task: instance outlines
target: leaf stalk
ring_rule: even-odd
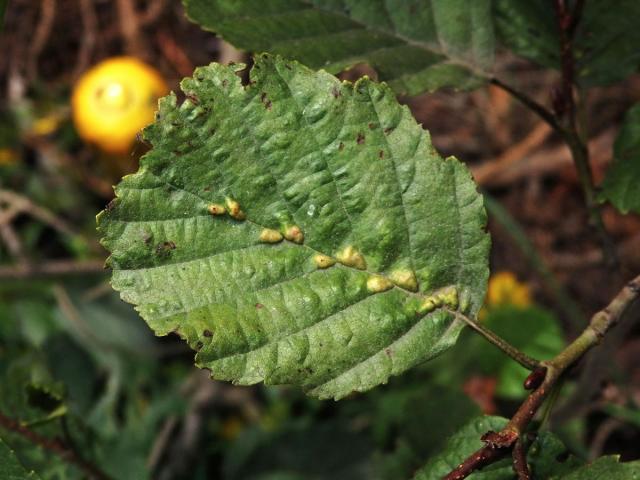
[[[539,361],[529,356],[515,347],[505,340],[483,325],[458,312],[452,312],[459,318],[488,341],[499,348],[507,355],[529,370],[535,370],[539,368],[541,364]]]

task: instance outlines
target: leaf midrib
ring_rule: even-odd
[[[342,267],[349,269],[355,272],[359,272],[382,277],[388,280],[392,283],[392,288],[398,288],[401,292],[422,300],[426,300],[430,295],[419,292],[413,292],[396,284],[385,274],[378,272],[373,272],[367,269],[359,269],[340,263]],[[172,263],[167,263],[153,267],[126,269],[119,268],[120,272],[147,270],[164,268],[169,265],[178,265],[203,260],[211,257],[217,254],[215,254]],[[175,185],[156,175],[152,171],[147,171],[157,178],[167,186],[182,192],[193,196],[202,202],[203,206],[208,205],[211,201],[203,199],[200,195]],[[305,248],[316,254],[328,256],[335,259],[334,256],[316,249],[304,243],[300,244],[289,242],[293,246]],[[271,228],[256,222],[248,217],[241,221],[249,223],[260,229],[269,229]],[[179,220],[185,220],[201,216],[196,214],[196,216],[184,217]],[[230,253],[240,249],[228,250],[218,253]],[[253,248],[258,245],[250,245],[242,249],[248,249]],[[218,219],[212,218],[212,222]]]

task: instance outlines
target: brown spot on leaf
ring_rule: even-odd
[[[272,104],[272,102],[267,98],[267,94],[266,92],[262,92],[260,99],[266,109],[271,110]]]
[[[336,86],[335,85],[332,89],[332,95],[336,98],[340,97],[341,95],[340,89]]]
[[[338,148],[341,152],[344,148],[344,143],[340,142],[340,143],[338,147]]]
[[[257,309],[261,309],[264,308],[264,305],[260,303],[256,303],[255,306]]]
[[[176,244],[172,241],[166,241],[159,243],[156,247],[156,253],[159,255],[168,255],[170,251],[174,250],[176,248]]]
[[[387,135],[391,133],[394,129],[390,127],[388,127],[384,129],[384,133]]]
[[[371,122],[368,124],[368,128],[371,130],[375,129],[376,127],[375,123]]]
[[[378,154],[378,156],[380,159],[384,158],[384,151],[382,150],[380,150]]]
[[[356,140],[357,144],[361,145],[364,144],[365,140],[365,137],[363,133],[358,133]]]
[[[213,335],[212,331],[207,329],[203,331],[203,336],[209,338],[211,338]]]

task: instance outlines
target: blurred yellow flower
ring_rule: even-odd
[[[519,282],[514,274],[508,271],[503,271],[495,274],[490,277],[486,301],[486,306],[491,307],[501,305],[528,306],[532,304],[530,290],[527,284]]]
[[[63,117],[58,113],[53,113],[37,119],[33,123],[31,127],[31,133],[37,136],[45,136],[55,132],[58,128],[63,119]]]
[[[168,93],[168,88],[162,77],[155,69],[132,57],[114,57],[98,64],[83,75],[75,86],[72,98],[73,119],[80,136],[87,141],[95,144],[107,153],[120,154],[127,154],[139,131],[153,121],[158,98]]]
[[[18,159],[17,153],[13,150],[9,148],[0,148],[0,166],[8,166],[17,163]]]
[[[245,423],[237,416],[232,416],[223,422],[220,431],[220,436],[226,440],[232,440],[236,438],[242,431],[245,427]]]

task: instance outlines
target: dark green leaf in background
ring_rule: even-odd
[[[583,466],[566,475],[552,477],[553,479],[564,480],[636,480],[640,479],[640,461],[623,463],[619,462],[619,458],[615,456],[607,456],[596,459],[592,463]]]
[[[483,446],[480,437],[489,430],[498,431],[506,425],[509,420],[499,417],[485,416],[475,418],[453,435],[449,439],[440,453],[431,457],[423,469],[418,472],[413,480],[432,480],[442,478],[455,468],[468,456]],[[498,463],[489,467],[482,472],[475,474],[468,478],[487,480],[512,480],[512,471],[509,465]]]
[[[322,68],[335,73],[359,63],[367,63],[398,93],[415,94],[447,86],[466,89],[478,86],[489,76],[493,65],[494,41],[490,1],[486,0],[349,0],[272,0],[257,2],[250,0],[184,0],[188,16],[204,28],[215,32],[239,48],[254,52],[267,51],[298,60],[312,68]]]
[[[429,138],[388,88],[364,78],[354,85],[266,54],[256,59],[249,86],[244,88],[235,72],[240,68],[216,65],[201,68],[181,84],[188,98],[179,106],[174,95],[161,100],[158,121],[144,133],[155,148],[142,159],[140,172],[125,178],[117,188],[117,200],[98,218],[105,245],[111,252],[112,283],[126,301],[132,302],[159,336],[178,331],[197,352],[197,365],[210,369],[214,377],[240,383],[299,384],[314,396],[340,398],[355,390],[364,391],[453,346],[464,323],[452,313],[456,308],[474,316],[483,300],[487,275],[488,236],[484,231],[486,214],[468,170],[454,158],[444,160],[435,153]]]
[[[586,1],[580,21],[576,29],[573,43],[576,66],[576,81],[581,85],[587,87],[603,85],[622,80],[640,68],[640,30],[637,25],[640,14],[640,3],[636,0],[609,0],[607,1]],[[516,53],[532,60],[543,66],[560,69],[560,45],[557,19],[552,0],[497,0],[494,5],[495,22],[498,39]]]
[[[601,188],[600,200],[609,200],[618,210],[624,213],[631,211],[640,214],[640,104],[637,104],[628,111],[620,132],[614,146],[614,160],[608,171]]]
[[[27,471],[23,465],[19,461],[12,450],[0,439],[0,477],[4,480],[37,480],[39,477],[33,472]]]
[[[528,451],[528,461],[533,479],[564,480],[636,480],[640,478],[640,462],[619,463],[617,456],[601,457],[589,465],[569,454],[560,440],[550,432],[538,432]],[[497,417],[478,417],[470,422],[451,437],[441,452],[430,459],[423,469],[419,471],[413,480],[432,480],[441,478],[455,468],[472,453],[483,446],[480,437],[489,430],[498,431],[507,424],[508,419]],[[491,465],[469,476],[469,480],[515,480],[516,476],[513,470],[510,455],[507,458]]]

